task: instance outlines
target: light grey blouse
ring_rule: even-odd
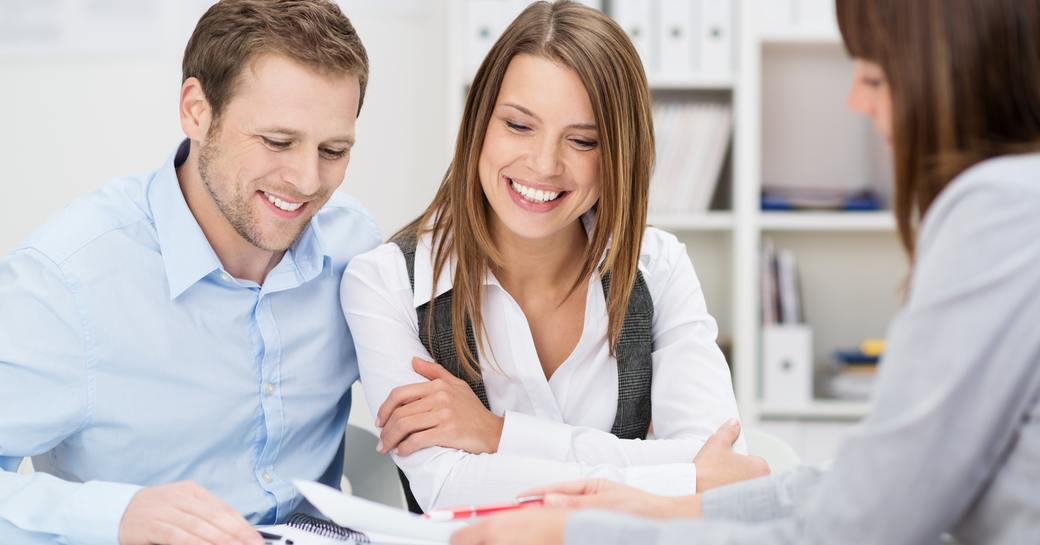
[[[939,543],[944,533],[963,544],[1040,544],[1040,153],[992,159],[976,165],[955,179],[933,204],[922,223],[908,300],[891,324],[871,414],[840,450],[829,472],[805,468],[710,491],[703,496],[704,520],[659,522],[592,511],[573,515],[566,528],[566,545],[654,544],[665,545],[721,544],[886,545]]]

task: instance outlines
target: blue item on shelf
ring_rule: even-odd
[[[836,364],[876,364],[880,361],[880,356],[868,355],[859,350],[835,350],[832,354],[832,358]]]
[[[814,188],[764,187],[761,194],[761,209],[765,211],[821,210],[862,211],[873,211],[880,210],[882,205],[879,196],[873,190],[864,190],[851,192],[844,190],[824,189]]]

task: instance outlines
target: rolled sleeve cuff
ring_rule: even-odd
[[[786,472],[732,484],[707,491],[702,495],[702,512],[705,519],[724,519],[745,522],[763,522],[791,516],[798,505],[803,502],[807,496],[813,494],[824,474],[820,469],[808,466],[799,466]]]
[[[506,411],[504,419],[503,429],[498,448],[498,453],[563,462],[569,461],[569,456],[571,441],[571,427],[565,424],[544,419],[513,411]]]
[[[119,542],[118,537],[120,523],[128,505],[133,497],[142,487],[128,484],[94,481],[83,483],[75,493],[68,497],[62,511],[67,514],[66,535],[70,538],[69,543],[73,545],[112,545]]]
[[[634,466],[626,469],[626,484],[633,486],[654,494],[665,496],[674,496],[691,495],[696,493],[696,466],[691,463],[679,463],[648,466]]]

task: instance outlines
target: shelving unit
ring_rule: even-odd
[[[710,211],[693,213],[664,213],[650,210],[649,224],[673,233],[686,245],[701,282],[708,307],[719,323],[720,339],[732,340],[731,362],[738,402],[745,425],[761,426],[787,439],[801,452],[814,453],[809,458],[830,458],[840,438],[869,410],[868,403],[816,398],[800,404],[780,406],[764,403],[761,398],[759,252],[763,237],[797,254],[807,315],[818,366],[835,347],[855,345],[862,337],[881,337],[898,306],[907,270],[890,212],[761,212],[760,193],[764,180],[770,183],[804,183],[852,188],[870,184],[887,200],[889,184],[887,154],[866,120],[847,110],[845,100],[853,65],[842,48],[833,13],[833,0],[732,0],[734,37],[731,74],[663,76],[647,70],[654,101],[728,101],[735,111],[731,150],[718,185],[723,198],[715,198]],[[459,96],[452,119],[454,124],[461,113],[462,100],[469,78],[461,59],[453,67],[450,96]],[[465,21],[466,0],[453,0],[454,20]],[[518,13],[526,2],[501,0],[504,5]],[[452,35],[457,47],[464,47],[464,29]],[[591,2],[610,12],[612,4],[626,0]],[[452,143],[456,125],[450,127]]]
[[[855,189],[867,185],[887,200],[890,186],[887,154],[866,120],[846,110],[845,100],[851,80],[852,62],[845,57],[830,0],[741,0],[739,67],[735,92],[737,111],[734,177],[734,371],[743,419],[783,437],[816,462],[833,456],[838,443],[869,410],[867,402],[825,399],[818,390],[810,401],[780,405],[762,402],[759,254],[761,240],[767,236],[777,247],[792,250],[799,260],[804,309],[813,334],[814,367],[819,371],[834,348],[855,346],[862,337],[882,337],[899,303],[906,265],[897,240],[892,212],[761,212],[758,200],[763,183]]]

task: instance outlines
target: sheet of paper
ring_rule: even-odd
[[[433,522],[411,513],[348,495],[330,487],[317,483],[297,480],[292,483],[310,503],[324,515],[337,524],[365,532],[377,543],[377,538],[384,540],[391,538],[403,540],[393,543],[413,543],[421,545],[447,544],[453,531],[465,526],[467,522]]]

